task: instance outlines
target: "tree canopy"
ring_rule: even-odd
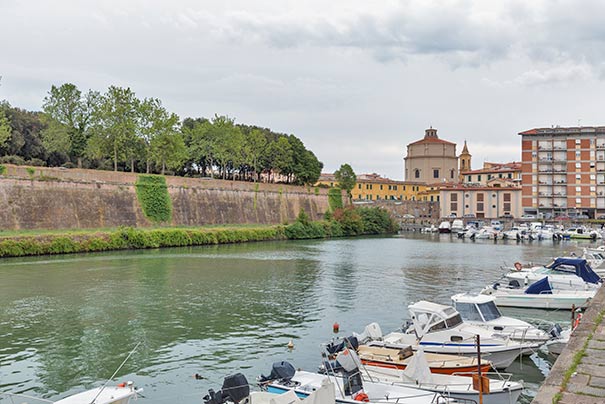
[[[303,185],[317,182],[323,166],[312,151],[307,149],[301,139],[292,134],[277,133],[267,128],[237,123],[233,117],[216,114],[209,119],[202,117],[182,119],[167,110],[157,98],[139,99],[130,88],[111,86],[103,93],[91,90],[83,92],[74,84],[66,83],[59,86],[52,85],[42,104],[42,112],[31,112],[12,107],[6,102],[0,103],[0,161],[10,163],[120,170],[136,172],[161,173],[169,172],[176,175],[203,176],[235,180],[281,182]]]
[[[351,198],[351,191],[355,185],[356,181],[356,175],[353,170],[349,164],[342,164],[339,169],[335,171],[334,175],[336,180],[339,184],[339,188],[346,190],[348,196]]]

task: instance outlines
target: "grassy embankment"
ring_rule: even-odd
[[[395,232],[395,227],[387,212],[379,208],[335,209],[334,214],[328,214],[323,221],[310,221],[303,210],[294,223],[286,225],[246,225],[199,227],[170,227],[138,228],[124,227],[113,229],[43,230],[5,231],[0,233],[0,257],[13,257],[37,255],[108,251],[115,250],[208,245],[257,241],[286,240],[340,237],[387,233]]]

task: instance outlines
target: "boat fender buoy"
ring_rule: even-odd
[[[126,387],[126,382],[121,382],[123,383],[119,383],[117,386],[117,387],[122,388]]]
[[[574,322],[573,327],[574,331],[576,329],[580,322],[582,317],[582,313],[578,313],[578,314]]]
[[[338,333],[339,331],[339,324],[338,322],[334,322],[333,327],[333,331],[334,333]]]
[[[370,401],[368,396],[365,392],[361,391],[362,392],[358,392],[353,398],[355,401],[368,402]]]
[[[287,349],[292,349],[294,348],[294,344],[292,339],[291,338],[287,346],[289,348]]]
[[[515,262],[514,265],[515,270],[517,271],[521,271],[522,269],[522,264],[519,262]]]

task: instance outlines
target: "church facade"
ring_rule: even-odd
[[[459,160],[456,154],[456,144],[439,138],[437,134],[437,130],[431,127],[425,130],[425,135],[423,139],[411,143],[407,145],[407,152],[404,162],[405,169],[404,176],[406,181],[426,184],[447,183],[454,183],[459,181]],[[469,160],[464,162],[470,166],[470,154]]]

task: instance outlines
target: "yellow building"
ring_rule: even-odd
[[[351,191],[353,201],[400,200],[418,200],[418,194],[426,190],[426,185],[412,182],[391,180],[375,173],[371,174],[361,174],[357,176],[357,181],[354,187]],[[317,184],[329,187],[335,187],[339,185],[333,174],[321,174]]]

